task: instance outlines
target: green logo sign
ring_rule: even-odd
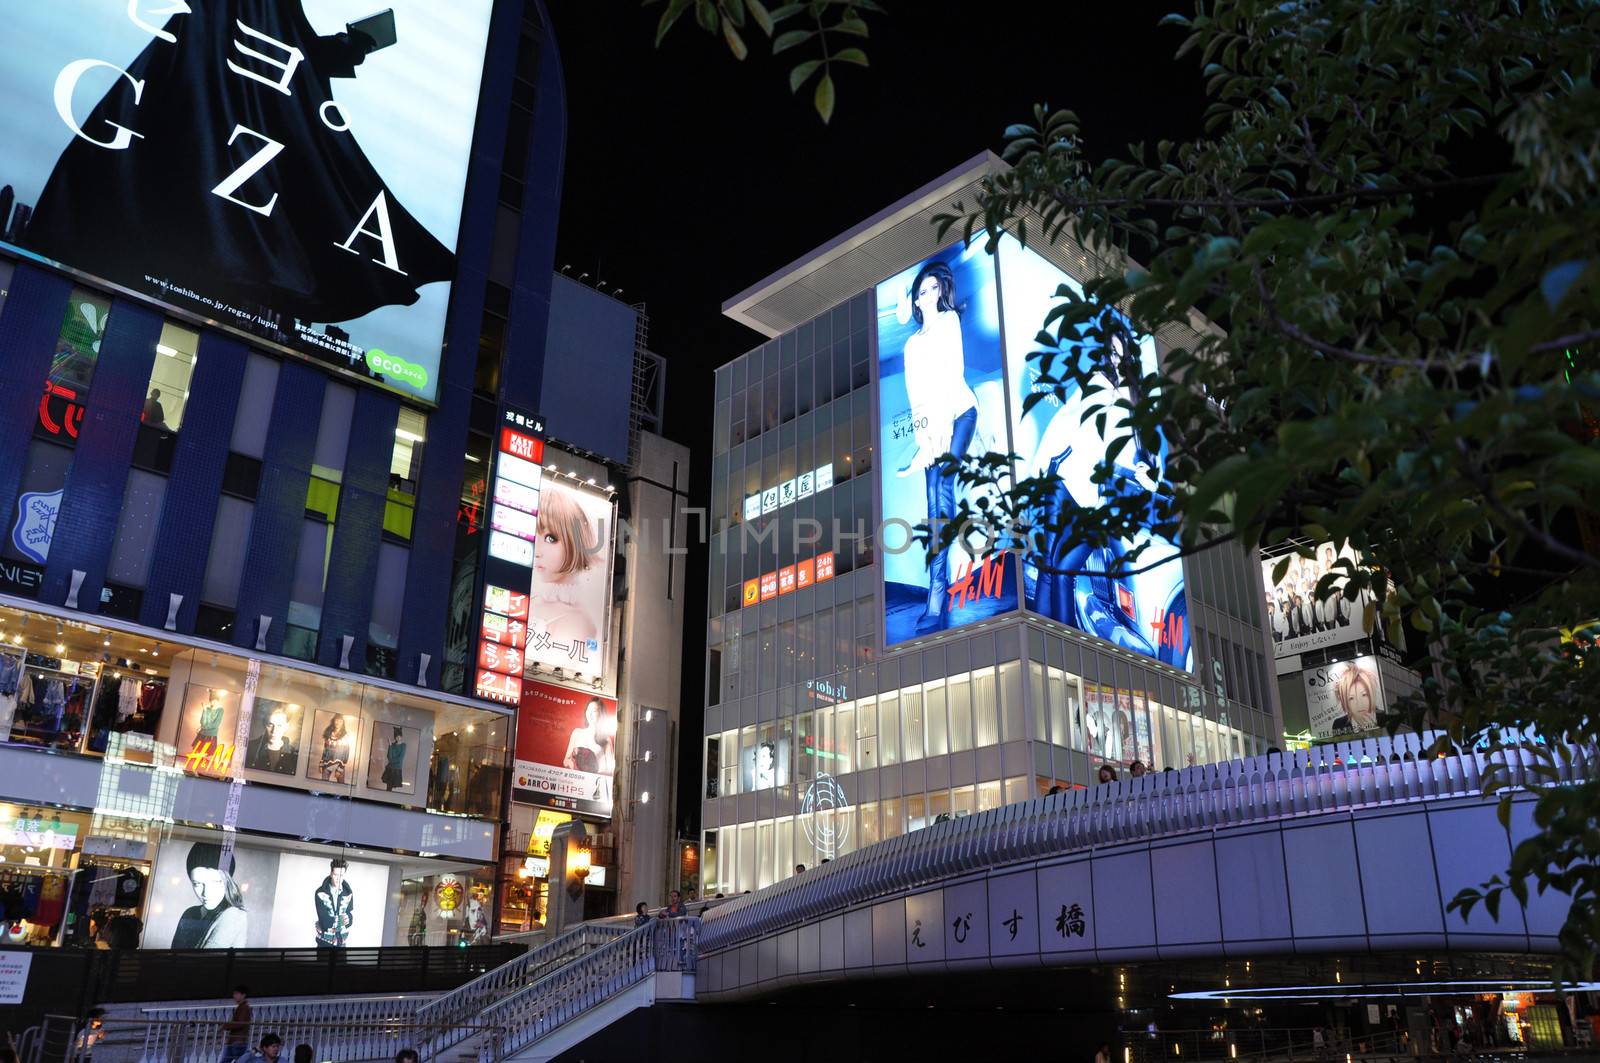
[[[423,366],[389,354],[381,349],[368,349],[365,353],[365,360],[370,369],[388,379],[407,384],[419,390],[426,389],[428,382],[427,370]]]

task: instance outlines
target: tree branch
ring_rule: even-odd
[[[1155,207],[1209,209],[1250,208],[1286,208],[1321,206],[1350,200],[1384,199],[1451,188],[1493,183],[1511,175],[1507,172],[1457,178],[1390,187],[1353,189],[1337,192],[1295,197],[1253,198],[1226,197],[1214,199],[1199,198],[1121,197],[1098,199],[1085,199],[1050,190],[1051,198],[1066,208],[1075,210],[1120,207]]]

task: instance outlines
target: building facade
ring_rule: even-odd
[[[146,948],[462,944],[488,941],[503,906],[505,851],[517,825],[515,731],[526,683],[593,692],[594,677],[538,669],[528,638],[557,641],[539,617],[524,618],[516,643],[490,621],[491,537],[521,533],[531,559],[540,483],[499,512],[491,469],[503,469],[507,425],[549,451],[550,490],[612,508],[634,466],[655,468],[658,443],[641,442],[632,379],[660,362],[641,350],[635,312],[553,273],[566,117],[560,57],[539,0],[469,0],[448,9],[410,1],[346,26],[297,5],[267,6],[250,25],[205,9],[153,16],[137,4],[68,26],[55,9],[34,11],[0,47],[0,138],[12,146],[0,168],[0,813],[0,877],[6,945],[80,945],[109,930],[113,944]],[[627,600],[612,609],[613,539],[601,539],[579,566],[600,573],[596,629],[567,637],[617,657]],[[570,342],[588,334],[620,368],[621,385],[601,394],[545,355],[603,357]],[[599,806],[629,781],[613,736],[589,728],[590,755]],[[546,426],[537,413],[547,403],[565,413]]]
[[[1282,738],[1255,559],[1226,546],[1165,562],[1150,575],[1115,581],[1092,576],[1106,558],[1076,554],[1064,543],[1044,566],[949,550],[933,568],[905,531],[975,494],[939,478],[925,456],[963,447],[970,453],[1041,453],[1040,466],[1076,493],[1064,463],[1075,447],[1019,401],[1032,387],[1025,350],[1049,307],[1033,295],[1085,277],[1089,253],[1063,244],[1036,252],[1003,245],[999,255],[940,244],[929,221],[1003,165],[984,154],[726,303],[725,312],[771,338],[716,372],[702,847],[703,891],[708,895],[758,889],[815,863],[934,822],[1094,781],[1101,765],[1158,770],[1262,752]],[[1159,351],[1182,337],[1160,336],[1145,344],[1146,372],[1158,371]],[[957,373],[931,379],[924,367],[953,365]],[[1172,544],[1153,543],[1142,557],[1157,561]],[[1129,465],[1159,466],[1159,455],[1139,454]],[[1098,435],[1078,450],[1104,452]],[[1091,571],[1068,584],[1056,575]]]

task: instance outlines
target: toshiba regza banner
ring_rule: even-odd
[[[6,5],[0,66],[0,243],[124,287],[428,401],[436,397],[440,353],[492,0],[55,0]]]
[[[1082,295],[1081,285],[1009,236],[999,246],[1013,447],[1018,456],[1017,478],[1045,477],[1054,484],[1054,500],[1032,522],[1043,540],[1023,561],[1025,603],[1030,610],[1179,668],[1190,667],[1190,638],[1182,567],[1175,544],[1145,533],[1137,539],[1095,549],[1076,541],[1058,512],[1068,503],[1095,508],[1123,490],[1152,489],[1163,477],[1167,444],[1155,453],[1129,440],[1114,455],[1114,475],[1106,483],[1095,483],[1093,474],[1106,455],[1108,441],[1124,435],[1116,410],[1109,411],[1103,437],[1092,417],[1084,421],[1089,407],[1137,399],[1141,377],[1157,370],[1154,338],[1138,338],[1116,310],[1104,309],[1108,348],[1085,342],[1065,348],[1081,369],[1092,370],[1096,389],[1088,396],[1069,378],[1063,383],[1064,395],[1052,394],[1023,414],[1023,399],[1032,392],[1054,390],[1040,381],[1040,364],[1029,357],[1062,284]],[[1115,570],[1126,553],[1141,545],[1146,546],[1132,567],[1143,569],[1170,557],[1172,561],[1134,575],[1110,576],[1097,574]],[[1058,356],[1051,375],[1065,379],[1065,368]]]
[[[966,488],[937,461],[944,453],[968,458],[1007,450],[1006,417],[994,260],[980,245],[950,248],[880,284],[877,289],[880,438],[879,462],[884,524],[880,534],[885,586],[885,645],[978,621],[1016,607],[1014,566],[1004,554],[985,558],[981,545],[951,544],[930,561],[924,548],[910,540],[913,527],[946,523],[956,518]]]

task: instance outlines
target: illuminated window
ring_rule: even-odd
[[[36,434],[69,445],[75,445],[82,422],[88,393],[97,363],[110,309],[109,300],[82,289],[74,289],[69,298],[38,409]]]
[[[416,497],[427,427],[426,417],[414,410],[402,408],[399,414],[389,472],[384,519],[384,533],[408,542],[412,534]]]
[[[191,380],[197,358],[199,334],[191,330],[168,322],[164,326],[156,347],[156,353],[141,415],[143,427],[174,432],[179,430],[187,406]]]

